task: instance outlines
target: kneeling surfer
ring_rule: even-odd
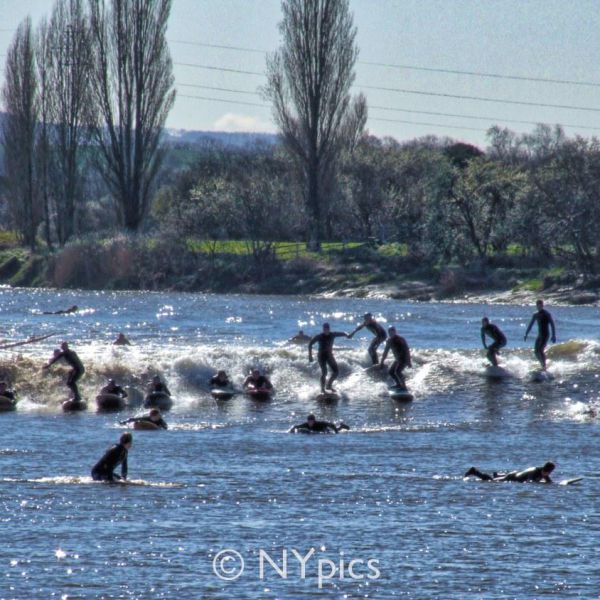
[[[127,432],[121,435],[118,443],[109,448],[103,456],[94,466],[91,472],[92,478],[96,481],[110,481],[125,480],[127,477],[128,467],[127,463],[128,453],[132,446],[133,439],[131,433]],[[121,465],[121,476],[117,475],[114,471],[119,464]]]

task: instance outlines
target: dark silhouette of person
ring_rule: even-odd
[[[349,337],[346,332],[331,332],[329,323],[324,323],[322,327],[322,333],[315,335],[310,341],[308,347],[308,356],[309,362],[313,361],[312,347],[315,343],[318,344],[318,361],[321,371],[320,384],[322,393],[325,393],[325,389],[329,389],[335,391],[332,386],[339,373],[339,369],[333,353],[333,346],[335,338],[340,337]],[[328,368],[332,371],[326,386],[325,384],[328,372]]]
[[[273,388],[272,384],[269,379],[266,375],[262,375],[258,369],[253,369],[247,377],[243,383],[243,388],[246,389],[248,388],[258,390],[262,390],[267,389],[269,390]]]
[[[81,402],[81,396],[78,389],[77,382],[83,375],[85,371],[84,367],[76,352],[70,349],[68,344],[66,341],[61,343],[61,350],[56,349],[53,356],[43,368],[47,369],[59,360],[64,360],[71,368],[67,378],[66,384],[73,393],[73,399],[77,402]]]
[[[310,414],[307,418],[306,422],[301,424],[295,425],[290,429],[289,433],[294,433],[298,432],[305,433],[327,433],[332,432],[337,434],[340,430],[348,430],[349,428],[346,424],[342,423],[338,426],[333,423],[325,421],[318,421],[314,415]]]
[[[410,352],[408,345],[405,339],[397,333],[396,328],[392,326],[388,328],[389,336],[382,356],[380,365],[383,369],[385,360],[390,350],[393,352],[394,360],[388,372],[394,381],[399,389],[406,390],[406,386],[403,371],[406,367],[412,367]]]
[[[129,339],[123,334],[125,333],[120,332],[117,337],[113,343],[113,345],[131,345],[131,343]]]
[[[128,452],[132,445],[133,439],[131,433],[127,432],[121,435],[118,443],[109,448],[98,462],[93,467],[91,473],[92,478],[96,481],[110,481],[123,480],[127,479],[128,467],[127,461],[128,457]],[[117,475],[114,471],[119,464],[121,465],[121,476]]]
[[[154,408],[150,410],[149,414],[139,417],[132,417],[126,420],[120,422],[121,425],[125,425],[131,423],[144,422],[148,422],[153,424],[164,429],[168,429],[168,425],[164,420],[158,408]]]
[[[514,471],[506,473],[498,473],[494,472],[492,475],[482,472],[473,466],[465,473],[464,477],[474,476],[484,481],[501,482],[516,482],[523,483],[527,482],[546,483],[552,483],[550,475],[555,468],[554,462],[546,462],[543,466],[537,467],[532,467],[519,471]]]
[[[556,343],[556,334],[554,321],[550,313],[544,309],[544,304],[542,300],[537,300],[536,304],[537,310],[532,317],[524,335],[525,342],[534,323],[537,322],[538,328],[538,335],[535,342],[534,351],[536,357],[542,366],[542,370],[546,371],[546,361],[545,348],[548,342],[550,335],[550,328],[552,332],[551,339],[552,343]]]
[[[348,336],[350,339],[356,333],[362,329],[365,328],[375,335],[368,348],[368,352],[371,358],[373,365],[377,365],[379,361],[378,362],[377,348],[386,340],[387,336],[385,329],[376,321],[371,313],[366,313],[363,318],[363,323],[356,327]]]
[[[101,389],[100,394],[110,394],[118,396],[124,399],[128,397],[127,393],[122,387],[117,384],[114,379],[109,379],[106,385]]]
[[[489,317],[483,317],[482,319],[481,336],[482,344],[488,351],[486,355],[488,359],[493,366],[498,366],[497,355],[499,354],[499,350],[506,345],[507,341],[505,336],[498,326],[489,322]],[[487,336],[493,339],[493,343],[488,346],[486,342],[486,336]]]
[[[209,380],[209,384],[214,387],[221,388],[226,388],[231,386],[231,383],[226,372],[224,370],[220,370]]]

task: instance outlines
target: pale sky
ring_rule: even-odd
[[[530,131],[537,122],[565,124],[568,135],[580,134],[587,137],[600,134],[600,0],[350,0],[360,50],[355,89],[364,91],[369,105],[368,129],[372,134],[404,140],[431,134],[451,137],[482,146],[486,144],[485,129],[496,123],[518,132]],[[173,59],[178,98],[166,126],[191,130],[274,131],[269,108],[255,92],[264,81],[265,51],[273,51],[280,43],[278,24],[281,17],[280,0],[174,0],[168,34]],[[0,60],[3,64],[6,49],[19,22],[29,14],[35,23],[52,9],[53,0],[0,0]],[[569,83],[531,81],[527,79],[555,79]],[[198,44],[236,47],[244,50],[217,48]],[[483,77],[483,72],[504,77]],[[255,71],[258,75],[231,71]],[[473,75],[443,71],[479,73]],[[368,63],[385,63],[389,67]]]

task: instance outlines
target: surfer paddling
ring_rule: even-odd
[[[123,399],[127,398],[128,396],[127,392],[119,385],[118,385],[114,379],[109,379],[106,385],[100,389],[100,394],[108,394],[117,396]]]
[[[258,369],[253,369],[249,375],[248,375],[243,384],[243,389],[258,390],[272,390],[273,386],[269,379],[266,375],[262,375]]]
[[[167,424],[162,417],[160,410],[156,408],[150,410],[149,414],[139,417],[132,417],[126,420],[120,422],[121,425],[125,425],[131,423],[150,423],[156,426],[165,429],[169,429]]]
[[[313,362],[312,348],[315,343],[318,344],[318,361],[321,371],[320,384],[322,394],[327,389],[335,391],[332,386],[339,373],[339,369],[333,354],[333,346],[335,338],[340,337],[349,337],[346,332],[331,332],[329,323],[324,323],[322,333],[315,335],[310,341],[308,347],[308,356],[309,362]],[[328,367],[332,371],[327,381]]]
[[[384,364],[387,356],[391,349],[394,357],[394,361],[388,371],[391,378],[395,381],[396,385],[399,389],[406,390],[406,386],[403,371],[406,367],[412,367],[410,352],[408,345],[405,339],[397,333],[396,328],[392,326],[388,329],[389,335],[380,363],[381,368],[384,368]]]
[[[378,362],[377,348],[386,340],[387,336],[385,329],[377,322],[371,313],[366,313],[363,317],[363,323],[356,327],[348,336],[348,338],[352,338],[354,334],[364,328],[371,332],[374,336],[368,348],[368,352],[371,358],[373,365],[377,365],[379,361]]]
[[[96,481],[114,481],[123,480],[127,479],[128,467],[127,461],[128,453],[132,446],[133,440],[131,433],[127,432],[121,435],[118,443],[109,448],[98,462],[93,467],[91,473],[92,478]],[[117,475],[114,471],[119,464],[121,465],[121,476]]]
[[[495,472],[491,475],[480,471],[476,468],[472,467],[465,473],[464,477],[474,476],[484,481],[501,482],[516,482],[523,483],[527,482],[544,483],[552,483],[550,475],[555,468],[554,462],[546,462],[543,466],[537,467],[531,467],[521,471],[516,471],[505,473],[497,473]]]
[[[506,345],[507,340],[504,334],[497,325],[491,323],[488,317],[482,318],[481,336],[482,344],[487,350],[487,358],[493,366],[497,367],[498,365],[497,355],[499,354],[499,350]],[[493,343],[488,346],[486,342],[486,336],[487,336],[493,339]]]
[[[61,345],[60,349],[55,350],[53,356],[46,365],[44,365],[43,369],[49,369],[53,364],[62,359],[71,367],[71,369],[67,377],[66,386],[72,391],[74,401],[78,403],[81,402],[81,396],[78,389],[77,382],[83,375],[85,371],[84,367],[76,352],[70,349],[68,344],[65,340]]]
[[[219,370],[209,381],[209,385],[215,388],[227,388],[231,387],[231,382],[225,370]]]
[[[310,414],[307,418],[306,422],[301,424],[295,425],[289,430],[289,433],[294,433],[298,432],[303,433],[327,433],[332,432],[337,434],[342,430],[348,430],[351,428],[342,422],[338,427],[333,423],[325,421],[318,421],[314,415]]]
[[[544,304],[541,299],[536,302],[537,311],[532,317],[525,333],[524,340],[526,341],[529,333],[535,322],[537,322],[538,328],[538,335],[535,342],[534,349],[535,355],[542,367],[542,371],[546,371],[546,361],[545,348],[550,337],[550,328],[552,332],[551,339],[552,343],[556,343],[556,334],[554,321],[550,313],[544,309]]]

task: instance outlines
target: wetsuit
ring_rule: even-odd
[[[0,392],[0,396],[1,396],[14,401],[16,399],[15,397],[15,393],[12,391],[8,389],[1,393]]]
[[[552,481],[548,475],[543,475],[543,467],[531,467],[525,470],[512,472],[504,474],[494,473],[491,475],[484,473],[473,467],[465,474],[466,476],[473,475],[485,481],[502,482],[517,482],[521,483],[530,482],[542,483],[540,482],[551,483]]]
[[[555,342],[556,338],[555,331],[555,325],[551,314],[546,310],[542,308],[533,315],[525,334],[525,340],[535,321],[537,321],[538,327],[538,335],[535,342],[534,349],[535,355],[541,364],[543,369],[546,370],[546,356],[544,351],[550,337],[550,327],[552,331],[552,342]]]
[[[127,461],[128,451],[126,447],[120,443],[112,446],[94,466],[91,472],[92,478],[96,481],[115,481],[115,479],[126,479],[128,470]],[[121,477],[115,474],[114,470],[121,463]]]
[[[244,383],[244,387],[252,386],[255,389],[272,389],[272,384],[265,376],[261,375],[256,379],[252,378],[251,376],[247,377]]]
[[[151,394],[157,393],[161,394],[165,394],[171,397],[171,393],[165,383],[159,382],[160,383],[155,383],[151,385],[151,388],[149,392]]]
[[[306,422],[299,425],[294,426],[291,430],[291,432],[312,433],[328,433],[331,431],[338,434],[338,427],[334,424],[329,422],[323,421],[315,421],[312,427]]]
[[[502,331],[494,324],[489,323],[481,328],[481,337],[483,345],[488,350],[487,355],[488,360],[495,366],[498,366],[497,356],[499,349],[505,346],[507,342],[506,338]],[[486,344],[486,335],[490,337],[494,340],[492,344],[488,346]]]
[[[372,360],[373,365],[378,364],[377,348],[387,339],[387,334],[384,328],[374,320],[364,323],[356,328],[352,335],[361,329],[364,328],[368,329],[374,336],[374,337],[368,348],[368,352]]]
[[[335,338],[340,337],[347,337],[347,334],[343,332],[323,332],[314,336],[309,343],[309,358],[312,359],[312,347],[316,342],[318,345],[318,361],[321,371],[321,377],[320,379],[321,389],[324,393],[326,379],[329,367],[331,374],[326,388],[331,389],[332,384],[339,374],[339,369],[336,361],[333,355],[333,346]]]
[[[210,379],[209,384],[214,387],[225,388],[230,386],[230,382],[228,378],[223,379],[217,378],[219,377],[215,375]]]
[[[133,417],[121,422],[121,424],[144,422],[152,423],[153,424],[164,429],[168,429],[168,425],[162,418],[162,417],[158,420],[154,420],[149,416],[144,416],[142,417]]]
[[[391,350],[394,356],[394,360],[388,372],[399,388],[407,389],[402,371],[407,367],[412,367],[410,352],[407,342],[402,336],[395,334],[388,339],[383,354],[381,364],[383,365],[389,351]]]
[[[110,394],[118,396],[122,398],[127,398],[128,396],[127,392],[120,386],[116,385],[112,386],[108,385],[101,389],[101,394]]]
[[[76,353],[73,350],[69,349],[68,350],[64,350],[57,354],[49,361],[48,366],[52,365],[60,359],[64,359],[71,368],[71,370],[68,375],[66,384],[73,393],[75,402],[80,402],[81,398],[77,384],[77,382],[83,375],[85,371],[83,364]]]

